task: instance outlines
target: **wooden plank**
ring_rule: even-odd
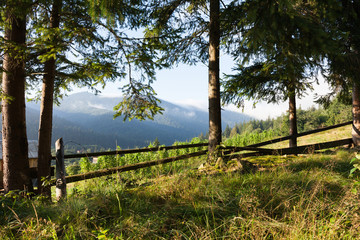
[[[147,152],[152,152],[164,150],[171,150],[187,148],[202,147],[208,146],[208,143],[201,143],[197,144],[191,144],[172,146],[157,147],[149,148],[132,149],[122,150],[109,151],[93,153],[70,154],[64,155],[64,159],[72,158],[93,157],[111,155],[138,153]],[[301,133],[297,134],[296,137],[299,137],[328,130],[348,125],[352,123],[352,121],[322,128]],[[291,139],[291,136],[287,136],[255,144],[249,145],[246,147],[258,147],[287,140]],[[52,160],[56,158],[55,156],[52,156]]]
[[[29,168],[37,168],[37,158],[28,158],[29,162]],[[2,159],[0,159],[0,172],[4,171],[3,170],[2,165],[3,167]]]
[[[276,155],[297,154],[304,154],[313,153],[314,151],[331,148],[341,146],[352,144],[352,138],[346,138],[348,139],[344,139],[333,141],[327,142],[300,146],[293,148],[291,148],[273,149],[272,152],[261,151],[249,153],[237,154],[227,155],[227,157],[234,157],[238,156],[243,157],[257,156],[266,155]]]
[[[67,176],[66,178],[66,182],[68,183],[80,181],[99,177],[113,174],[119,172],[124,172],[143,168],[172,162],[180,160],[199,156],[206,155],[208,151],[206,150],[174,157],[171,157],[163,159],[144,162],[128,165],[118,167],[114,168],[100,170],[77,175]],[[53,186],[55,185],[55,181],[52,181],[51,184]]]
[[[118,155],[136,153],[148,152],[152,152],[164,150],[174,150],[178,149],[191,148],[208,146],[208,143],[200,143],[198,144],[191,144],[181,145],[171,146],[157,147],[149,148],[133,149],[121,150],[109,151],[93,153],[89,153],[73,154],[64,155],[64,159],[72,158],[93,157],[111,155]],[[57,158],[54,156],[52,156],[52,160],[53,159]]]
[[[56,197],[57,201],[64,199],[66,196],[66,183],[65,174],[66,176],[64,161],[64,147],[62,138],[61,138],[56,141],[55,145],[56,151],[56,179],[55,183],[56,187]]]
[[[312,134],[317,133],[324,131],[333,129],[348,125],[352,124],[352,120],[347,122],[331,126],[313,130],[308,131],[295,135],[296,137],[300,137]],[[282,137],[271,140],[265,141],[260,143],[248,145],[248,147],[258,147],[267,145],[283,141],[288,140],[293,136],[285,136],[287,137]]]
[[[253,151],[261,153],[273,153],[274,149],[265,148],[249,147],[248,146],[242,147],[237,147],[228,146],[226,147],[220,148],[226,151],[223,151],[224,154],[227,155],[231,153],[243,151]]]
[[[29,167],[32,168],[37,168],[37,163],[38,159],[36,158],[31,158],[27,159],[29,160]]]
[[[281,155],[288,154],[302,154],[311,153],[316,150],[319,150],[331,148],[340,146],[352,144],[353,143],[352,138],[346,138],[348,139],[344,139],[333,141],[321,143],[299,146],[295,148],[288,148],[278,149],[276,152]]]

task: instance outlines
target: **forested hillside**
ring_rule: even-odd
[[[114,112],[113,107],[122,99],[118,98],[103,97],[89,93],[77,93],[64,98],[59,106],[54,108],[54,120],[52,146],[57,138],[63,137],[67,149],[80,150],[87,150],[114,149],[118,146],[125,148],[144,147],[157,138],[161,144],[170,145],[177,141],[186,141],[202,134],[205,135],[208,130],[208,115],[205,111],[191,107],[185,107],[162,101],[161,105],[165,110],[162,115],[158,115],[152,120],[141,121],[136,119],[124,122],[121,117],[113,119]],[[29,139],[37,139],[39,115],[39,106],[34,103],[29,103],[27,109],[28,131]],[[237,123],[242,122],[247,122],[253,118],[244,114],[227,111],[223,111],[223,130],[226,125],[233,126]]]
[[[162,105],[165,109],[164,114],[155,117],[154,121],[149,120],[145,121],[134,120],[125,122],[119,118],[114,120],[112,108],[119,99],[96,96],[89,93],[78,93],[65,98],[59,107],[56,107],[54,113],[53,144],[58,137],[63,137],[68,150],[72,151],[81,150],[98,150],[119,147],[123,148],[144,147],[157,138],[161,144],[170,145],[177,141],[185,141],[197,136],[205,139],[208,132],[207,113],[195,108],[187,108],[164,101]],[[270,130],[273,136],[287,136],[289,132],[288,114],[284,114],[274,119],[260,120],[253,119],[247,115],[223,110],[223,137],[228,138],[237,135],[254,134]],[[302,132],[351,120],[351,106],[340,102],[336,99],[326,108],[321,107],[306,109],[298,109],[298,130]],[[29,139],[37,139],[39,115],[36,104],[30,103],[27,110],[28,132]]]
[[[321,107],[316,108],[314,107],[304,110],[300,108],[297,111],[297,128],[300,133],[306,131],[316,129],[322,127],[329,126],[348,121],[352,120],[351,105],[347,105],[341,102],[336,98],[330,105],[325,108]],[[289,132],[289,119],[288,114],[284,114],[276,118],[264,120],[251,120],[248,122],[243,122],[237,123],[234,127],[226,126],[223,135],[227,138],[235,136],[237,134],[241,135],[250,133],[254,134],[259,133],[263,131],[272,131],[273,136],[287,136]]]

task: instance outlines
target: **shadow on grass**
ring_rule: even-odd
[[[287,167],[290,171],[294,172],[307,171],[319,169],[323,169],[329,171],[329,175],[331,173],[336,173],[340,175],[345,178],[349,178],[350,171],[353,167],[352,165],[348,159],[338,160],[331,159],[330,157],[319,157],[315,156],[317,157],[309,158],[308,160],[290,163]]]
[[[165,187],[171,188],[165,191],[161,188],[150,190],[145,187],[131,193],[131,199],[142,199],[142,203],[137,203],[135,208],[140,219],[148,219],[156,230],[145,237],[158,236],[166,238],[174,238],[176,233],[180,233],[189,238],[200,239],[204,238],[203,232],[208,232],[214,238],[230,235],[229,231],[230,225],[244,234],[245,238],[272,238],[273,231],[266,231],[273,228],[272,224],[290,221],[295,222],[290,215],[298,214],[296,221],[302,221],[303,216],[310,216],[321,219],[332,215],[335,207],[342,201],[348,189],[338,177],[328,178],[328,174],[348,176],[349,164],[344,161],[337,162],[314,159],[304,163],[300,162],[274,171],[244,174],[236,173],[208,176],[206,180],[196,178],[180,179]],[[282,234],[283,230],[278,229],[276,234]],[[324,168],[329,170],[329,174],[324,173]],[[246,237],[246,231],[251,231],[250,235]],[[238,223],[232,226],[235,218]],[[256,221],[260,221],[259,225],[255,224]]]
[[[26,219],[33,219],[34,223],[43,218],[55,226],[52,229],[59,239],[66,239],[74,234],[74,239],[98,237],[133,239],[289,239],[294,236],[299,239],[317,238],[322,239],[338,239],[334,236],[345,233],[358,222],[351,218],[356,215],[348,211],[356,211],[360,208],[358,195],[348,196],[350,181],[348,174],[351,166],[347,157],[319,157],[315,156],[305,159],[295,159],[287,165],[261,172],[247,173],[234,172],[230,173],[221,172],[213,175],[204,175],[197,172],[189,172],[176,175],[164,176],[144,182],[121,181],[117,178],[101,178],[89,182],[89,186],[70,195],[68,200],[53,207],[45,206],[43,211],[37,207],[36,214],[34,205],[10,205],[11,209],[19,215],[18,225],[28,231],[38,229],[36,224],[28,224]],[[10,209],[4,208],[6,217],[10,214],[11,218],[4,218],[0,221],[5,225],[17,220]],[[45,211],[48,207],[60,215]],[[18,230],[17,237],[25,233]],[[12,204],[5,201],[4,205]],[[355,235],[349,234],[349,239]]]

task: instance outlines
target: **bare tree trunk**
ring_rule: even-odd
[[[219,56],[220,34],[220,24],[219,20],[220,10],[220,4],[219,0],[210,0],[210,23],[209,46],[209,84],[208,91],[209,103],[209,160],[214,162],[214,155],[216,155],[216,147],[220,144],[222,140],[221,127],[221,112],[220,95],[219,64]]]
[[[51,196],[51,190],[50,186],[42,186],[43,181],[42,178],[46,178],[50,179],[51,155],[51,144],[52,130],[53,108],[54,83],[55,79],[56,61],[53,57],[45,62],[44,66],[44,70],[45,74],[43,78],[42,93],[42,97],[40,113],[39,133],[38,138],[39,143],[38,150],[38,193],[43,194],[49,197]],[[51,15],[50,24],[50,28],[59,28],[60,18],[61,0],[54,0]],[[53,39],[55,43],[57,39]]]
[[[360,90],[358,82],[353,84],[352,99],[352,111],[353,117],[352,136],[353,142],[355,146],[358,146],[360,143]]]
[[[7,48],[4,55],[3,66],[4,71],[2,75],[2,88],[4,96],[2,100],[2,129],[3,169],[4,173],[3,180],[5,192],[13,190],[22,190],[33,191],[31,182],[28,156],[28,146],[26,130],[25,107],[25,52],[26,30],[26,18],[25,13],[21,16],[13,15],[14,12],[19,14],[19,11],[13,11],[18,5],[6,3],[5,38],[7,42]]]
[[[297,129],[297,125],[296,106],[296,96],[295,91],[294,89],[290,89],[289,104],[289,125],[290,123],[289,130],[289,135],[293,137],[289,140],[289,147],[296,147],[297,145],[297,139],[296,135],[298,134]]]

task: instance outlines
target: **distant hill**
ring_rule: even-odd
[[[145,147],[157,137],[161,144],[171,144],[177,141],[185,141],[197,136],[208,131],[208,112],[192,107],[185,107],[162,101],[161,105],[165,110],[163,115],[156,116],[154,120],[139,121],[135,119],[131,121],[124,122],[122,118],[113,119],[113,107],[122,100],[119,98],[104,97],[88,93],[76,93],[64,98],[60,106],[54,107],[53,132],[53,143],[58,137],[63,137],[65,143],[72,147],[77,146],[76,149],[87,148],[92,145],[101,148],[110,148],[114,149],[117,145],[122,148]],[[37,139],[39,115],[39,105],[34,103],[29,103],[27,107],[28,139]],[[248,121],[252,118],[244,114],[227,111],[222,111],[222,124],[223,130],[228,125],[232,126],[236,123]]]

